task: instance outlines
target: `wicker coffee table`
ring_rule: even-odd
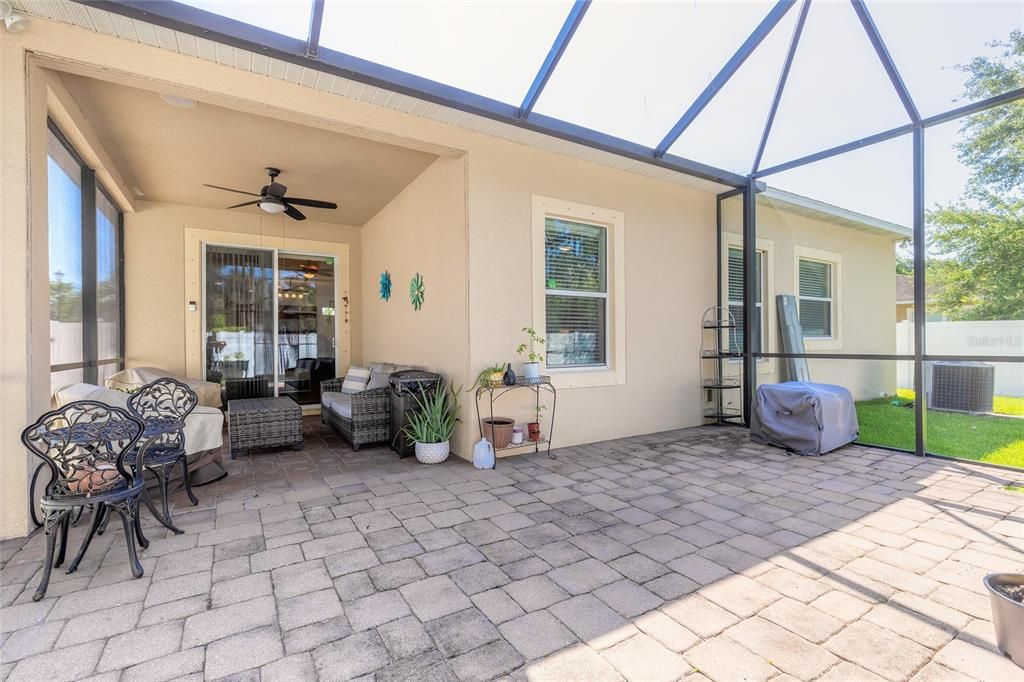
[[[256,398],[228,400],[228,423],[231,458],[235,459],[238,453],[247,454],[251,449],[289,446],[296,450],[303,449],[302,423],[302,411],[299,405],[286,396],[277,398]]]

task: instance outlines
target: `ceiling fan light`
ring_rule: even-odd
[[[268,199],[263,199],[258,205],[261,210],[270,214],[282,214],[286,209],[282,202]]]
[[[17,14],[11,14],[5,17],[3,20],[8,31],[12,33],[19,33],[24,31],[30,27],[31,21],[28,17]]]

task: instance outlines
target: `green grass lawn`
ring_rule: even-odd
[[[963,414],[930,410],[927,416],[927,447],[929,452],[955,457],[1024,468],[1024,419],[995,416]],[[856,406],[860,427],[859,442],[914,450],[914,410],[907,406],[914,397],[913,391],[899,390],[899,406],[892,405],[890,398],[857,402]],[[1024,398],[995,397],[993,409],[1000,414],[1024,416]]]

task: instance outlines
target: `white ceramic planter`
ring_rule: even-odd
[[[435,464],[443,462],[448,458],[450,451],[450,444],[448,440],[440,443],[415,443],[415,456],[420,463],[427,464]]]
[[[523,377],[526,382],[538,382],[540,379],[540,362],[527,362],[523,364]]]

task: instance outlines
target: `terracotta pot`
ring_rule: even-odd
[[[540,427],[539,422],[533,422],[528,424],[528,437],[531,442],[539,442],[540,438]]]
[[[495,450],[499,450],[508,446],[510,442],[515,421],[510,418],[500,417],[488,418],[483,418],[483,434],[491,443]]]

